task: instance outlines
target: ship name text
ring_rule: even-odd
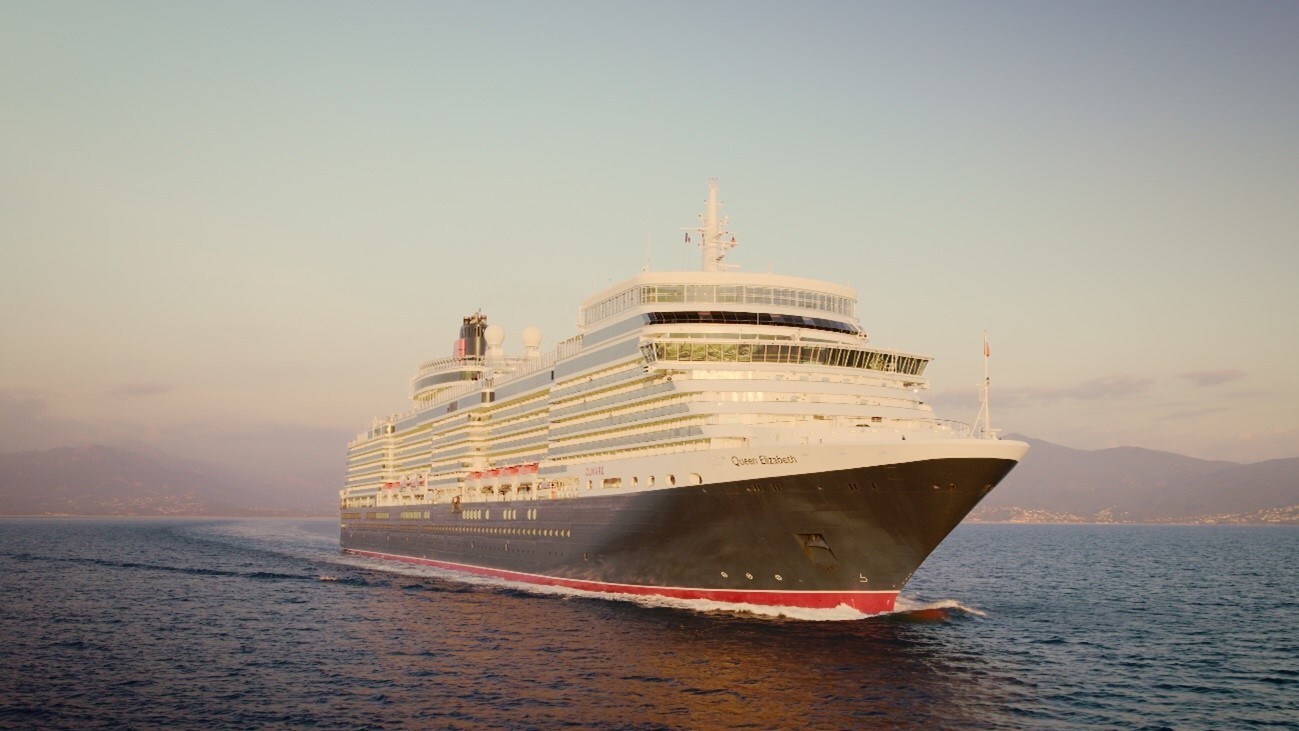
[[[799,460],[793,455],[774,456],[772,455],[761,455],[754,457],[744,457],[732,456],[731,461],[734,466],[769,465],[780,464],[797,464]]]

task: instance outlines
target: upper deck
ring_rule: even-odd
[[[767,312],[781,314],[800,314],[846,321],[856,326],[856,292],[849,286],[792,276],[724,271],[680,271],[676,272],[645,272],[605,289],[584,301],[580,307],[579,324],[583,331],[592,330],[628,311],[688,311],[704,309],[741,311],[758,307]]]
[[[397,485],[478,495],[466,476],[509,466],[533,465],[550,479],[579,463],[660,456],[764,444],[848,444],[969,437],[970,428],[939,420],[922,398],[928,356],[873,346],[856,318],[857,293],[850,285],[794,276],[736,271],[721,263],[726,250],[736,243],[717,220],[715,191],[710,188],[710,209],[699,232],[705,260],[701,271],[640,272],[583,300],[578,311],[579,333],[541,352],[541,332],[533,326],[523,330],[524,355],[506,355],[503,330],[480,313],[464,318],[450,356],[422,362],[410,385],[414,408],[378,420],[350,444],[348,484],[357,500]]]

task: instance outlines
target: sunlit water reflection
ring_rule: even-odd
[[[1286,727],[1299,717],[1299,689],[1293,658],[1299,656],[1299,529],[1099,526],[961,526],[914,578],[893,614],[867,618],[849,609],[797,611],[632,597],[624,601],[557,588],[527,589],[499,581],[339,554],[334,521],[274,520],[0,519],[0,627],[0,728],[134,727],[501,728],[1160,728]]]

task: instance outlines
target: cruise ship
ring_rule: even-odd
[[[939,419],[925,401],[927,356],[874,345],[856,317],[856,292],[848,286],[792,276],[740,272],[723,260],[735,241],[720,213],[715,179],[695,235],[703,256],[700,271],[644,271],[581,302],[577,334],[543,352],[538,328],[523,329],[520,354],[505,354],[505,332],[480,312],[462,318],[450,354],[421,364],[411,380],[411,409],[376,420],[348,445],[347,478],[341,497],[340,544],[345,552],[521,582],[620,595],[648,595],[770,607],[851,608],[867,615],[891,611],[899,592],[928,555],[1024,456],[1027,444],[997,438],[983,415],[972,425]]]

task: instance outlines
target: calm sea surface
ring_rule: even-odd
[[[829,611],[795,619],[739,613],[708,605],[655,606],[555,592],[533,593],[492,581],[462,582],[438,571],[339,556],[334,520],[0,519],[0,728],[650,729],[859,729],[863,728],[970,729],[1299,729],[1299,528],[968,525],[960,527],[915,576],[896,615],[864,619]]]

